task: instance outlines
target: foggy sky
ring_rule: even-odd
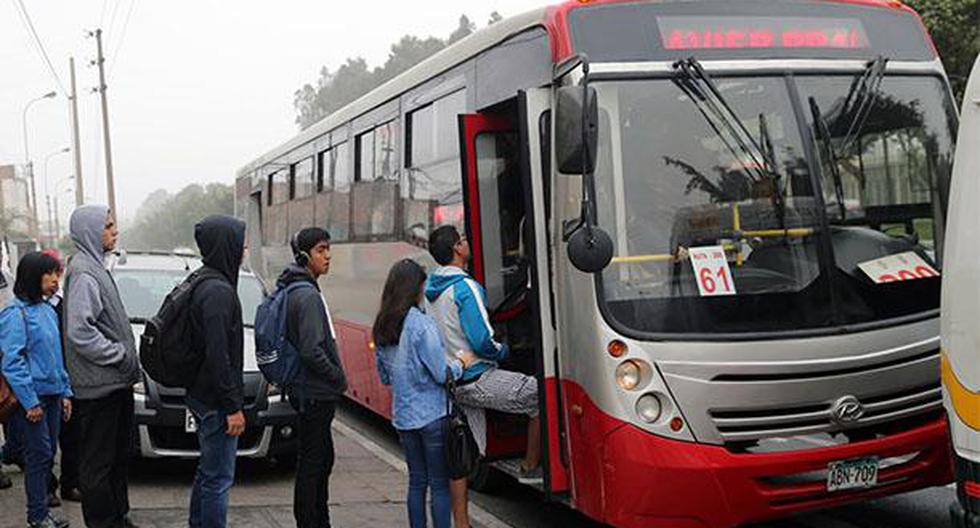
[[[505,17],[552,3],[556,0],[428,0],[415,2],[269,1],[167,0],[23,0],[65,90],[69,89],[68,56],[75,55],[78,83],[83,178],[87,200],[105,202],[105,182],[98,95],[90,92],[97,84],[97,70],[87,65],[95,56],[95,40],[84,36],[84,31],[102,25],[107,62],[109,109],[117,198],[123,219],[133,216],[144,198],[159,187],[175,191],[192,182],[233,182],[235,170],[296,133],[293,92],[304,83],[314,84],[322,65],[335,69],[349,56],[364,56],[372,68],[384,63],[390,45],[403,35],[448,37],[464,12],[481,28],[495,9]],[[12,1],[2,1],[0,11],[0,164],[24,162],[22,111],[28,100],[60,87],[43,62]],[[66,93],[34,104],[28,114],[29,147],[36,166],[38,200],[43,218],[45,157],[71,143]],[[48,187],[61,197],[61,218],[71,210],[70,182],[55,183],[73,173],[71,153],[50,157]]]

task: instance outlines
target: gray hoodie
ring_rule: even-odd
[[[105,254],[102,243],[102,235],[108,211],[106,206],[88,205],[75,210],[70,219],[70,234],[77,250],[68,262],[65,281],[64,326],[66,366],[72,382],[76,398],[85,400],[104,397],[117,390],[131,388],[140,378],[139,362],[133,333],[114,281],[104,265]]]

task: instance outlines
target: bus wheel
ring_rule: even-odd
[[[468,488],[483,493],[492,493],[499,489],[502,478],[502,474],[490,464],[485,461],[481,461],[476,471],[468,479]]]

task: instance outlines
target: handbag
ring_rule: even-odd
[[[446,390],[447,394],[447,423],[445,445],[445,454],[448,473],[450,479],[455,480],[469,477],[478,469],[480,460],[480,452],[465,414],[457,402],[455,393],[456,384],[451,371],[447,366]]]
[[[17,400],[16,396],[0,369],[0,422],[5,422],[19,405],[19,401]],[[25,334],[26,336],[29,328],[27,322],[26,313],[22,307],[21,310],[25,327]],[[0,357],[2,357],[2,350],[0,350]]]

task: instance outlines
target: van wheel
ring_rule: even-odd
[[[492,493],[499,489],[502,481],[503,475],[489,463],[485,461],[481,461],[478,466],[477,470],[468,478],[468,487],[473,490],[483,493]]]

